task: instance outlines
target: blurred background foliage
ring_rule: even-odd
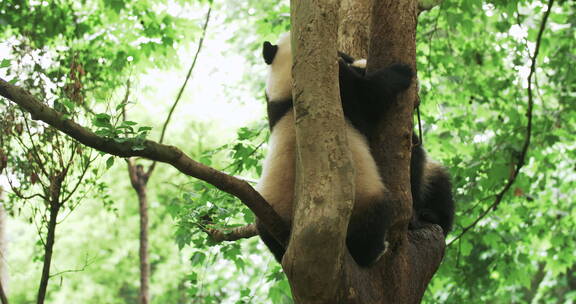
[[[452,174],[458,206],[455,231],[447,237],[448,246],[444,261],[428,288],[424,303],[576,303],[576,199],[576,4],[572,1],[555,1],[542,38],[533,83],[532,137],[524,165],[500,203],[493,204],[513,173],[526,139],[528,97],[527,84],[531,61],[547,2],[532,0],[500,0],[486,1],[444,0],[440,6],[419,15],[417,55],[424,143],[431,156],[446,165]],[[167,131],[166,143],[177,146],[197,160],[251,181],[257,180],[267,137],[263,92],[264,66],[259,52],[262,40],[274,40],[290,27],[288,1],[225,0],[216,2],[173,0],[67,0],[37,1],[5,0],[0,2],[0,76],[29,90],[49,104],[95,130],[116,131],[158,139],[161,126],[183,82],[197,46],[209,5],[213,12],[195,71]],[[0,164],[8,162],[0,176],[3,204],[9,215],[5,226],[8,249],[1,255],[7,269],[7,289],[10,303],[34,303],[44,255],[42,244],[46,207],[39,197],[20,198],[14,188],[29,196],[43,192],[34,162],[27,162],[33,142],[47,164],[54,145],[94,159],[86,178],[59,217],[47,303],[136,303],[138,298],[138,205],[123,161],[112,162],[95,152],[81,151],[63,136],[54,144],[52,130],[32,121],[12,104],[0,99],[1,127]],[[152,303],[291,303],[288,284],[279,266],[257,238],[216,244],[201,230],[205,228],[227,229],[253,222],[255,216],[236,199],[164,165],[160,164],[149,185],[151,287]],[[136,125],[122,125],[119,118],[122,109]],[[81,171],[82,161],[73,165]]]

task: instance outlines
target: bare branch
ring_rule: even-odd
[[[212,2],[210,2],[209,8],[207,12],[201,35],[196,52],[191,65],[189,69],[184,82],[178,93],[178,94],[172,106],[169,111],[169,113],[164,123],[159,141],[159,144],[163,142],[166,130],[169,123],[171,119],[173,113],[177,105],[180,100],[194,69],[200,52],[201,51],[207,30],[207,26],[210,19],[210,17],[212,6],[211,7]]]
[[[205,37],[206,36],[207,28],[210,18],[212,6],[212,2],[210,2],[203,27],[202,32],[194,58],[186,76],[185,80],[172,106],[169,111],[168,115],[163,125],[160,138],[158,143],[163,143],[164,138],[167,127],[171,119],[173,113],[176,107],[180,100],[186,86],[191,76],[197,61],[200,52],[202,48]],[[147,171],[147,175],[150,176],[156,166],[156,162],[153,162]]]
[[[497,209],[504,196],[511,188],[525,163],[528,150],[530,145],[532,133],[532,122],[534,101],[533,98],[532,79],[535,73],[537,59],[539,52],[543,33],[546,27],[546,24],[551,11],[554,0],[549,0],[547,10],[544,14],[537,37],[534,53],[531,59],[531,67],[527,82],[528,82],[527,92],[528,98],[528,103],[526,113],[527,120],[526,133],[526,137],[514,171],[509,177],[505,186],[496,196],[495,201],[485,210],[481,214],[474,222],[464,228],[461,233],[456,236],[448,245],[449,246],[455,242],[476,225],[492,211]]]
[[[15,86],[0,78],[0,95],[17,104],[31,114],[32,119],[40,120],[48,124],[84,144],[97,150],[120,157],[127,157],[140,156],[152,160],[170,164],[184,174],[206,181],[221,190],[237,197],[254,212],[271,233],[280,241],[288,239],[289,233],[288,226],[258,192],[245,181],[239,179],[195,161],[188,156],[179,149],[173,146],[164,145],[153,141],[147,140],[143,143],[143,147],[136,148],[136,142],[128,141],[124,143],[117,143],[113,139],[99,136],[90,130],[65,117],[61,114],[39,101],[27,91]]]
[[[225,241],[235,241],[241,239],[250,238],[258,235],[257,229],[255,224],[249,224],[249,225],[238,227],[227,231],[214,229],[210,228],[206,229],[205,231],[214,241],[219,243]]]
[[[76,180],[76,184],[72,188],[66,197],[62,199],[62,204],[64,204],[69,200],[79,187],[82,183],[84,180],[85,175],[88,171],[90,167],[90,166],[94,159],[90,159],[84,166],[82,169],[82,173],[81,173],[79,178]]]
[[[50,275],[50,278],[62,275],[62,274],[69,273],[81,272],[85,270],[86,268],[92,264],[94,260],[91,262],[88,261],[88,259],[86,259],[82,268],[75,269],[71,269],[55,273]]]

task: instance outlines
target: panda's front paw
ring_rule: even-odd
[[[399,63],[391,66],[389,68],[390,71],[395,74],[396,77],[392,77],[390,78],[395,79],[396,84],[399,88],[406,89],[409,87],[412,82],[412,79],[414,74],[412,69],[409,65],[405,64],[401,64]]]
[[[411,67],[405,64],[394,64],[383,69],[377,71],[366,76],[367,86],[373,96],[376,96],[380,99],[389,99],[400,92],[406,90],[411,85],[413,74]]]

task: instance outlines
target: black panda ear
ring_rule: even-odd
[[[263,57],[266,64],[270,65],[272,62],[277,52],[278,48],[278,46],[276,45],[272,45],[270,42],[266,41],[263,44]]]

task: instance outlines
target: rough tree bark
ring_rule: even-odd
[[[4,208],[3,201],[3,190],[0,185],[0,303],[4,304],[8,304],[7,294],[8,276],[6,260],[7,260],[7,251],[6,228],[6,212]]]
[[[308,142],[301,139],[298,144],[300,161],[298,177],[313,179],[315,185],[322,184],[322,190],[297,188],[294,226],[287,254],[307,255],[283,259],[283,266],[289,278],[296,303],[419,303],[427,285],[441,262],[445,246],[443,234],[439,226],[431,225],[416,231],[407,231],[412,211],[409,175],[412,123],[412,112],[417,93],[414,85],[399,97],[398,101],[382,119],[377,133],[370,137],[371,146],[388,190],[389,203],[387,209],[393,219],[389,231],[390,251],[372,268],[359,268],[343,248],[342,222],[334,220],[319,202],[328,202],[331,208],[342,211],[339,216],[348,220],[348,197],[341,192],[319,193],[314,191],[331,191],[325,186],[325,182],[335,182],[344,177],[342,172],[328,172],[316,155],[323,153],[307,146]],[[310,99],[331,96],[322,92],[322,88],[332,88],[335,80],[324,74],[333,73],[335,47],[330,43],[336,39],[333,35],[335,24],[343,26],[357,26],[352,29],[339,29],[339,49],[359,58],[368,53],[368,72],[399,62],[407,63],[415,69],[415,39],[417,16],[421,8],[416,0],[379,0],[373,2],[363,1],[356,7],[349,1],[342,1],[339,23],[332,15],[338,8],[330,1],[298,1],[292,4],[292,29],[294,56],[299,59],[294,61],[294,88],[297,134],[317,139],[316,134],[307,131],[312,124],[302,123],[308,119],[316,120],[324,138],[329,138],[338,144],[343,143],[332,139],[333,122],[339,123],[339,119],[330,119],[328,123],[318,121],[331,114],[315,115],[318,111],[327,111],[335,106],[315,100],[313,107],[309,105]],[[300,73],[299,61],[306,63],[310,70]],[[349,181],[341,180],[344,187],[339,189],[349,189]],[[323,83],[321,89],[314,88],[314,81]],[[324,178],[323,174],[332,174],[333,180]],[[307,149],[318,154],[305,156]],[[366,23],[370,15],[370,33]],[[301,246],[315,246],[304,249],[295,249]],[[362,42],[358,37],[367,37]],[[324,151],[333,151],[333,146]],[[312,193],[300,193],[307,190]]]
[[[366,21],[371,19],[372,0],[341,0],[339,12],[338,41],[338,50],[345,52],[355,58],[368,58],[369,29],[370,23]]]
[[[50,181],[50,187],[49,200],[45,201],[49,208],[49,217],[47,227],[47,234],[46,241],[44,245],[44,252],[43,267],[38,291],[37,304],[43,304],[45,300],[47,290],[48,282],[50,278],[50,271],[54,245],[56,228],[58,223],[57,221],[59,212],[62,206],[61,197],[60,198],[62,184],[66,175],[66,169],[53,176]]]
[[[292,294],[297,303],[332,303],[338,287],[336,283],[341,277],[347,228],[353,204],[354,186],[354,170],[348,145],[338,87],[338,69],[336,53],[337,29],[336,25],[339,1],[335,0],[294,1],[291,1],[294,88],[293,89],[297,146],[295,206],[291,237],[283,262],[284,269],[291,283]]]
[[[144,172],[143,165],[136,165],[133,158],[127,159],[129,176],[133,188],[137,194],[138,198],[140,230],[139,235],[140,286],[139,299],[139,304],[148,304],[150,300],[149,284],[150,278],[150,266],[148,256],[148,210],[147,185],[150,175],[148,172]]]

